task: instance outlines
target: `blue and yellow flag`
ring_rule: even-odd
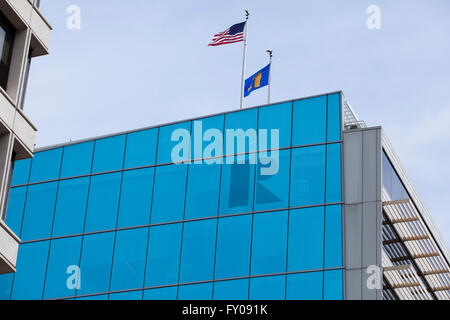
[[[253,91],[268,85],[269,83],[270,64],[268,64],[268,65],[247,79],[245,81],[244,93],[244,97],[246,97]]]

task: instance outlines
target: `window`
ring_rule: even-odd
[[[61,180],[59,183],[58,197],[56,206],[53,230],[53,237],[78,234],[82,233],[85,219],[89,182],[90,177],[85,177],[81,178],[66,180]]]
[[[284,275],[280,276],[260,277],[250,278],[250,300],[285,300],[285,285],[286,281]]]
[[[158,288],[154,289],[144,290],[144,294],[143,299],[146,300],[176,300],[177,298],[177,286],[172,286],[174,287],[168,287]]]
[[[322,292],[323,276],[323,272],[305,272],[307,273],[292,274],[288,275],[287,277],[286,300],[322,300]]]
[[[209,164],[204,163],[200,164],[189,164],[188,180],[186,200],[186,210],[185,219],[191,219],[196,218],[216,216],[218,212],[221,166],[217,164]]]
[[[311,147],[297,148],[292,150],[291,173],[291,184],[290,205],[291,207],[311,205],[324,203],[325,199],[325,146],[315,146]]]
[[[408,194],[406,191],[395,170],[392,166],[385,152],[383,152],[382,159],[382,182],[387,192],[392,200],[400,200],[409,198]]]
[[[16,31],[14,27],[2,13],[0,13],[0,57],[1,55],[0,64],[0,86],[6,91],[8,81],[10,66],[12,57],[15,35]]]
[[[279,153],[279,159],[273,159],[278,162],[267,165],[258,164],[256,168],[255,205],[255,211],[274,209],[279,209],[288,207],[289,193],[289,182],[290,160],[290,150],[281,150]],[[262,175],[260,170],[264,167],[270,167],[278,166],[278,173],[271,175]]]
[[[340,202],[342,201],[341,196],[341,144],[331,144],[327,146],[326,184],[326,203]]]
[[[20,245],[19,255],[17,262],[17,271],[14,278],[12,297],[13,300],[38,300],[42,299],[45,274],[49,247],[49,241],[41,241],[32,243]]]
[[[111,269],[114,241],[114,232],[109,232],[99,234],[85,235],[83,241],[80,269],[82,270],[81,279],[81,289],[77,290],[77,295],[81,295],[95,293],[102,293],[107,292],[109,288]]]
[[[343,270],[333,270],[329,271],[324,271],[324,300],[343,300],[343,281],[342,276]]]
[[[221,116],[216,116],[197,120],[193,121],[192,130],[191,155],[192,160],[197,160],[203,158],[204,152],[208,157],[213,156],[223,156],[223,139],[224,115],[219,115]],[[216,136],[212,136],[209,134],[214,132],[209,131],[210,129],[217,130],[220,132],[222,140],[215,141]],[[217,148],[211,149],[207,147],[211,145],[211,147],[216,145],[218,150],[215,149]],[[215,131],[216,135],[219,132]]]
[[[121,193],[118,226],[120,228],[137,226],[149,224],[152,198],[154,174],[154,168],[144,168],[144,169],[125,171],[123,174],[122,188]]]
[[[190,121],[162,127],[159,130],[158,148],[157,157],[157,163],[160,164],[167,163],[171,163],[172,161],[171,155],[173,148],[177,145],[182,142],[181,140],[177,141],[173,141],[171,140],[173,132],[178,129],[186,130],[189,134],[191,131],[191,123]],[[190,141],[183,140],[187,147],[187,152],[189,152]],[[184,159],[188,159],[190,155],[188,154],[179,154]]]
[[[324,243],[324,207],[315,207],[311,208],[301,209],[290,211],[289,220],[288,271],[294,271],[318,269],[323,268]]]
[[[327,131],[327,141],[336,141],[341,140],[341,122],[340,113],[341,113],[340,109],[341,97],[340,93],[336,93],[328,96],[328,104],[327,108],[328,112]]]
[[[202,284],[184,285],[179,287],[178,298],[180,300],[211,300],[212,298],[212,283],[200,283]]]
[[[75,296],[76,286],[76,273],[68,268],[70,266],[79,266],[79,262],[82,238],[80,237],[73,237],[71,238],[65,238],[53,240],[51,241],[45,286],[44,299],[51,299],[71,296]],[[75,280],[71,283],[75,286],[72,288],[67,287],[67,283],[70,282],[69,277],[71,277]],[[83,274],[81,270],[81,275],[80,280],[83,281]]]
[[[326,95],[318,97],[295,101],[293,107],[293,116],[292,145],[295,146],[305,145],[317,143],[321,143],[326,141],[326,121],[327,99]]]
[[[145,280],[145,287],[164,285],[175,284],[178,282],[179,265],[181,245],[182,223],[151,227],[148,245],[148,249]]]
[[[217,247],[215,269],[215,279],[220,279],[243,276],[247,276],[249,273],[251,239],[252,215],[246,215],[242,216],[219,218],[217,240]]]
[[[94,142],[89,142],[64,147],[64,151],[62,163],[61,174],[62,178],[88,174],[91,172],[92,158],[93,156]]]
[[[235,154],[239,151],[241,154],[244,150],[238,150],[237,145],[237,139],[238,138],[234,137],[234,150],[227,150],[227,145],[231,146],[232,141],[227,141],[227,130],[235,130],[242,129],[245,133],[248,129],[253,130],[254,136],[256,138],[257,132],[257,125],[258,109],[254,108],[238,112],[230,113],[225,115],[225,125],[224,140],[225,142],[224,147],[225,151],[224,154],[227,155]],[[257,151],[257,139],[252,140],[247,137],[246,136],[245,141],[245,152]],[[251,146],[250,142],[255,143]]]
[[[55,149],[36,153],[35,153],[32,161],[30,177],[30,183],[36,182],[57,179],[59,178],[62,153],[62,148]]]
[[[9,198],[7,210],[6,220],[6,224],[15,234],[19,236],[21,231],[22,224],[22,220],[24,209],[27,190],[26,186],[20,187],[11,188],[9,194]]]
[[[85,227],[85,232],[89,232],[114,229],[116,225],[118,210],[120,186],[122,173],[118,172],[119,173],[104,174],[91,177],[91,182],[89,196],[87,213]]]
[[[92,172],[96,173],[122,169],[123,165],[124,156],[125,140],[125,135],[119,135],[95,141],[94,151],[93,168]]]
[[[212,219],[210,220],[205,220],[185,223],[184,226],[181,261],[180,274],[180,283],[208,280],[213,279],[215,245],[216,237],[216,229],[217,219]]]
[[[108,300],[108,294],[103,294],[105,295],[95,295],[84,297],[79,297],[75,299],[77,300]]]
[[[342,266],[342,227],[341,206],[327,206],[325,210],[325,261],[324,268],[331,268],[338,267]]]
[[[24,79],[22,83],[20,95],[18,105],[21,110],[23,110],[24,109],[25,101],[26,94],[28,86],[29,78],[31,67],[32,60],[33,50],[34,49],[30,48],[27,59],[25,69]]]
[[[0,277],[0,301],[6,300],[10,300],[11,296],[12,281],[13,279],[14,274],[1,274]]]
[[[148,228],[137,229],[118,231],[116,234],[113,268],[111,282],[111,291],[141,288],[144,282],[145,263],[147,247]]]
[[[282,211],[276,212],[258,214],[254,214],[253,229],[252,253],[251,262],[251,274],[253,275],[286,272],[287,233],[287,211]]]
[[[109,295],[109,300],[142,300],[142,291],[131,291],[127,292],[113,293]]]
[[[239,279],[237,280],[219,281],[214,283],[214,293],[213,300],[248,300],[249,283],[249,279]]]
[[[27,159],[23,160],[16,160],[14,164],[14,168],[12,182],[12,186],[24,184],[28,183],[29,176],[30,172],[30,168],[32,159]]]
[[[266,129],[268,138],[267,145],[269,149],[273,148],[271,145],[271,139],[270,141],[271,133],[272,129],[279,129],[279,148],[288,147],[291,145],[291,136],[292,106],[292,102],[285,103],[269,106],[259,108],[259,119],[258,130]]]
[[[158,128],[154,128],[156,129],[152,129],[131,133],[127,135],[125,162],[124,168],[128,168],[146,166],[155,164],[156,156],[157,139],[158,133]]]
[[[49,238],[51,233],[54,209],[55,211],[55,205],[58,182],[52,182],[40,184],[32,185],[28,187],[27,201],[24,216],[21,236],[21,240],[25,241]]]
[[[220,197],[220,215],[226,214],[251,212],[253,208],[254,180],[255,174],[255,164],[249,164],[249,155],[245,155],[245,164],[233,163],[235,164],[226,164],[226,157],[222,166],[222,173]],[[254,158],[255,154],[252,155]]]
[[[177,165],[168,165],[156,167],[156,171],[153,201],[151,219],[151,224],[174,221],[178,221],[183,219],[184,211],[187,170],[187,164],[179,164]]]

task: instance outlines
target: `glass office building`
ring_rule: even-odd
[[[13,177],[6,222],[21,239],[16,274],[0,275],[0,298],[5,299],[317,299],[343,299],[342,195],[341,156],[342,149],[341,92],[248,109],[59,146],[38,150],[32,159],[16,162]],[[195,140],[209,129],[216,129],[224,136],[223,151],[212,155],[212,163],[197,157]],[[191,135],[190,160],[172,164],[171,152],[178,141],[172,141],[171,136],[176,129],[183,129]],[[243,163],[237,163],[239,148],[227,149],[227,129],[241,129],[248,132]],[[263,153],[277,156],[277,173],[263,176],[261,169],[270,165],[260,161]],[[260,140],[268,139],[267,147],[255,149],[248,129],[256,129]],[[79,286],[70,286],[71,270],[79,266]],[[272,129],[278,129],[278,145],[271,137]],[[200,120],[203,132],[193,130]],[[202,152],[209,146],[203,140]],[[261,129],[266,129],[267,136],[263,138]],[[227,163],[230,158],[235,158],[234,164]]]
[[[362,299],[449,299],[448,249],[406,176],[392,148],[380,127],[367,128],[356,116],[340,91],[287,102],[245,109],[176,123],[39,149],[32,158],[15,162],[6,223],[21,239],[16,273],[0,275],[0,299],[170,299],[241,300],[254,299],[321,300]],[[375,286],[369,286],[374,267],[383,271]],[[244,148],[237,143],[239,136],[245,138]],[[276,168],[271,174],[262,174],[269,167]],[[174,151],[181,156],[179,161],[174,160]],[[186,140],[187,148],[178,149]],[[227,135],[233,129],[236,136]]]

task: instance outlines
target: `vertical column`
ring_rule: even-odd
[[[378,284],[381,284],[381,217],[382,213],[381,200],[381,127],[361,129],[344,132],[344,241],[345,249],[344,264],[346,276],[346,298],[352,300],[375,300],[382,299],[382,287],[372,288],[367,284],[375,275],[374,270],[379,270]]]

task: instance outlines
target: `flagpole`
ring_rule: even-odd
[[[247,31],[249,12],[246,10],[245,9],[246,15],[246,20],[245,29],[244,33],[245,33],[244,37],[243,52],[243,62],[242,73],[241,88],[240,105],[240,109],[244,108],[243,107],[244,89],[245,67],[246,69],[246,57],[247,37]]]
[[[267,51],[269,55],[270,60],[269,65],[269,71],[268,88],[268,104],[270,104],[270,95],[271,83],[271,79],[272,63],[272,59],[273,51],[271,50],[267,50]]]

